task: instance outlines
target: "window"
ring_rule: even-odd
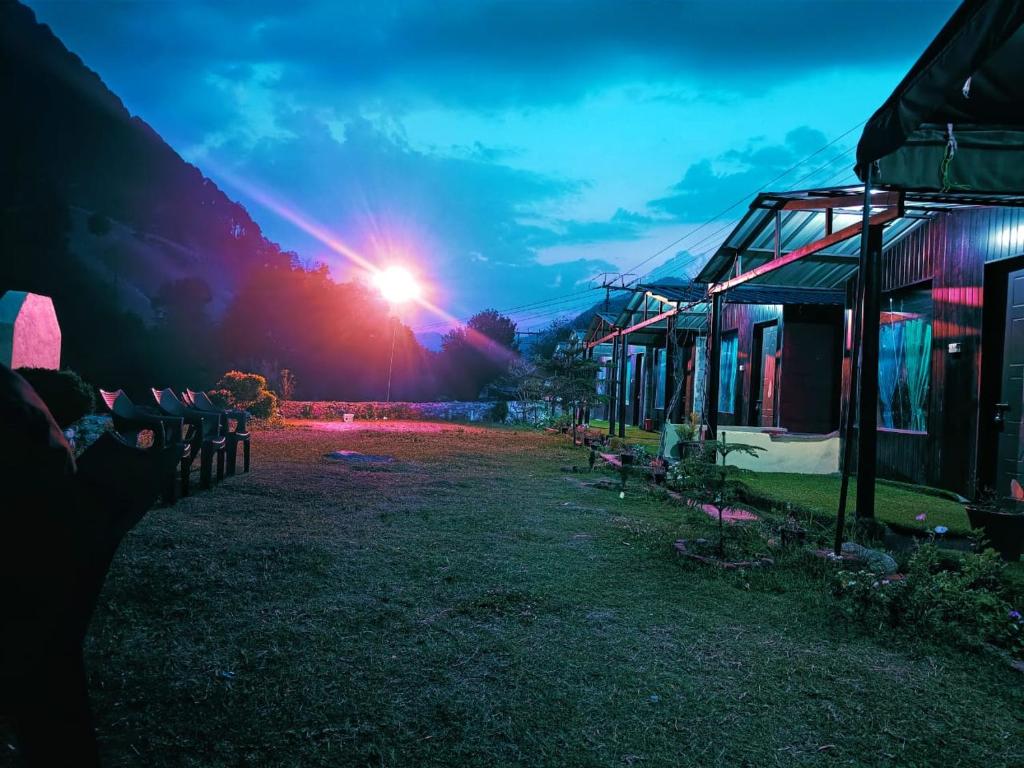
[[[733,413],[736,396],[736,380],[738,345],[738,336],[736,331],[721,335],[720,371],[718,409],[720,413]]]
[[[882,297],[879,348],[879,427],[919,432],[927,432],[927,414],[930,383],[930,367],[932,328],[932,303],[930,286],[896,292]]]
[[[655,409],[661,409],[665,407],[667,382],[666,369],[666,355],[664,349],[657,349],[655,352],[655,362],[654,364],[656,372],[655,395]]]

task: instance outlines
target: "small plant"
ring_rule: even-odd
[[[85,416],[93,412],[95,408],[94,388],[80,377],[76,372],[69,370],[55,370],[39,368],[20,368],[17,372],[29,383],[46,405],[58,425],[64,429]]]
[[[885,578],[869,571],[839,572],[832,589],[842,613],[851,619],[873,626],[899,627],[965,648],[978,649],[991,644],[1005,649],[1015,656],[1024,655],[1024,623],[1020,613],[1007,600],[1001,577],[1004,565],[993,550],[964,554],[959,564],[946,561],[934,543],[927,543],[920,546],[909,559],[906,579]]]
[[[300,418],[307,419],[314,419],[314,408],[312,403],[307,403],[301,407],[300,412]]]
[[[644,447],[640,445],[634,445],[629,449],[633,455],[633,461],[636,466],[646,467],[650,466],[654,456]]]
[[[737,482],[728,480],[728,468],[725,462],[731,453],[741,453],[755,457],[763,448],[741,443],[731,443],[715,440],[701,442],[699,450],[690,453],[673,467],[666,478],[669,484],[699,505],[710,505],[718,512],[718,556],[724,558],[724,510],[738,501]]]
[[[296,381],[294,374],[289,369],[285,368],[280,371],[279,376],[279,395],[282,402],[292,401],[295,389]]]
[[[691,412],[686,422],[675,425],[675,428],[678,440],[682,442],[691,442],[700,438],[701,430],[700,415],[696,412]]]

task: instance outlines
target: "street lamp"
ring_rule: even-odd
[[[384,299],[391,305],[392,311],[397,312],[398,305],[419,297],[421,293],[421,288],[409,271],[399,266],[392,266],[374,273],[373,282]],[[393,363],[397,332],[397,316],[392,315],[392,321],[393,331],[389,362],[386,402],[390,402]]]

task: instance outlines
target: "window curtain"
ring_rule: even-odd
[[[731,336],[723,336],[721,344],[719,394],[718,411],[724,413],[734,413],[736,376],[738,345],[738,337],[733,333]]]
[[[880,329],[879,350],[879,422],[882,427],[893,428],[895,423],[893,411],[893,400],[898,388],[898,383],[900,370],[899,357],[899,341],[901,324],[896,323],[884,324]]]
[[[906,323],[903,331],[906,354],[906,384],[909,409],[909,429],[924,432],[927,428],[927,396],[929,387],[930,355],[932,331],[931,324],[922,319],[917,319]]]
[[[880,427],[926,433],[927,427],[932,331],[932,305],[930,288],[917,288],[894,293],[886,298],[887,307],[881,314],[878,375],[879,389],[878,421]]]

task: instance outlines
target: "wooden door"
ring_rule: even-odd
[[[760,375],[759,388],[760,412],[760,426],[766,426],[770,427],[775,425],[776,381],[777,335],[777,325],[773,324],[764,327],[762,331],[761,342]]]
[[[999,424],[998,437],[996,490],[1002,496],[1009,495],[1010,480],[1015,478],[1024,483],[1024,466],[1022,430],[1024,426],[1024,270],[1018,270],[1008,274],[1007,299],[1001,395],[996,407],[996,419]]]

